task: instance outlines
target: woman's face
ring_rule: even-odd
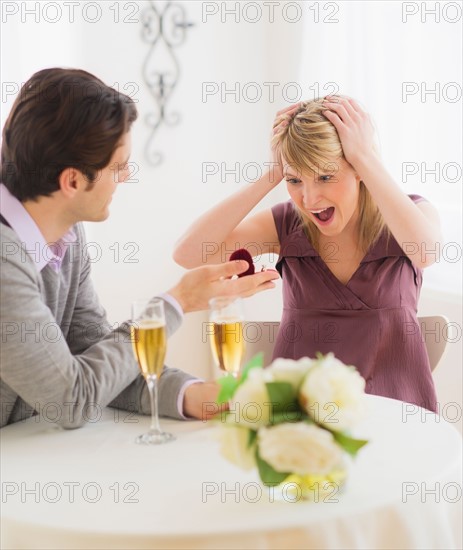
[[[342,158],[328,164],[317,174],[301,174],[282,159],[284,168],[284,174],[287,184],[288,191],[293,201],[313,222],[322,234],[329,237],[335,237],[344,232],[346,228],[355,228],[357,221],[359,190],[360,179],[351,166]]]

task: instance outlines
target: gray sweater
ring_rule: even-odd
[[[149,415],[149,395],[133,355],[129,325],[124,323],[115,328],[111,328],[91,282],[89,257],[84,248],[85,242],[84,230],[81,224],[74,226],[78,239],[67,251],[58,274],[49,265],[39,271],[16,234],[9,226],[0,223],[1,247],[1,291],[0,306],[1,315],[0,395],[1,403],[0,428],[38,413],[66,428],[76,428],[88,421],[94,421],[107,405]],[[181,418],[177,406],[179,392],[184,383],[192,377],[182,371],[165,367],[160,380],[160,415]],[[182,321],[174,307],[165,302],[168,335],[173,333]]]

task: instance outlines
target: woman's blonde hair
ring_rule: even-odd
[[[280,156],[284,158],[285,162],[300,174],[307,173],[314,174],[330,172],[338,159],[345,159],[340,141],[335,127],[321,112],[327,108],[323,106],[323,98],[302,103],[298,111],[283,129],[273,137],[273,145]],[[366,253],[371,246],[375,243],[383,231],[387,227],[381,214],[364,183],[360,181],[358,205],[359,214],[358,241],[362,252]],[[319,242],[319,229],[306,213],[296,207],[302,224],[312,245],[318,250]]]

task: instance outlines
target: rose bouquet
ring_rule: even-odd
[[[267,368],[262,368],[263,354],[256,355],[244,368],[240,378],[226,377],[219,380],[221,388],[218,398],[218,404],[229,402],[229,411],[219,413],[222,424],[220,436],[222,456],[243,469],[257,468],[262,482],[269,487],[291,482],[297,486],[303,498],[314,498],[314,493],[335,485],[339,487],[346,478],[345,458],[354,455],[368,442],[351,437],[350,431],[358,420],[363,416],[365,407],[364,394],[365,381],[354,367],[345,365],[331,353],[325,356],[318,354],[316,359],[303,358],[299,360],[277,359]]]

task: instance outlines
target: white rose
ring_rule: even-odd
[[[271,404],[266,385],[263,369],[254,368],[250,371],[246,380],[237,389],[231,401],[229,419],[234,421],[243,426],[256,430],[260,427],[268,424],[271,410]]]
[[[324,425],[331,430],[340,431],[351,428],[364,416],[365,404],[364,393],[365,381],[355,369],[345,365],[330,353],[327,357],[319,361],[310,371],[303,382],[300,391],[301,403],[311,417],[318,423]]]
[[[303,357],[297,361],[291,359],[277,358],[273,362],[265,371],[272,381],[279,382],[287,382],[291,384],[297,392],[304,378],[308,372],[316,362],[316,361],[307,357]]]
[[[326,474],[342,463],[343,453],[341,449],[336,443],[331,433],[315,425],[300,422],[298,423],[284,423],[272,427],[260,429],[258,433],[259,456],[279,472],[295,473],[299,475],[320,474]]]
[[[249,470],[255,467],[254,450],[254,445],[250,448],[248,448],[249,435],[249,430],[240,426],[226,425],[220,429],[220,453],[230,462],[245,470]]]

